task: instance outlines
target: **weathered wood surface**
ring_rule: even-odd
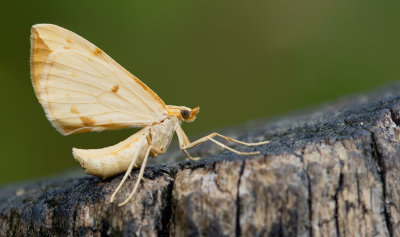
[[[251,141],[270,140],[269,144],[254,148],[235,147],[242,150],[258,150],[263,154],[250,157],[241,157],[226,151],[222,151],[209,144],[199,148],[196,152],[205,156],[200,162],[181,161],[166,165],[155,165],[146,169],[144,179],[136,196],[128,205],[121,207],[109,203],[110,196],[121,179],[122,175],[106,180],[91,176],[83,176],[67,178],[56,178],[8,186],[0,189],[0,236],[27,236],[31,235],[52,236],[256,236],[400,236],[400,127],[400,82],[368,95],[350,98],[306,112],[266,123],[262,122],[234,131],[239,139]],[[138,173],[136,169],[116,201],[122,200],[130,193]],[[174,157],[173,151],[166,156]]]

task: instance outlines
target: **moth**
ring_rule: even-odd
[[[75,33],[58,26],[50,24],[38,24],[31,27],[31,77],[35,93],[49,121],[63,136],[77,133],[134,127],[141,127],[142,129],[118,144],[100,149],[72,149],[73,155],[87,174],[99,176],[104,179],[125,172],[124,176],[111,197],[111,203],[130,174],[133,168],[140,168],[138,178],[133,189],[128,197],[120,205],[126,204],[132,197],[137,190],[143,175],[145,166],[149,156],[154,157],[166,151],[175,132],[178,138],[180,149],[192,160],[198,160],[198,157],[192,157],[187,150],[207,141],[211,141],[223,148],[240,155],[253,155],[259,152],[241,152],[225,145],[213,138],[218,136],[228,141],[237,143],[247,146],[256,146],[268,143],[268,141],[253,143],[242,142],[217,133],[213,133],[191,143],[181,127],[181,122],[193,122],[199,112],[199,107],[191,108],[183,106],[166,105],[157,94],[136,77],[126,70],[100,49]]]

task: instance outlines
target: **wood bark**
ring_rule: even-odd
[[[300,112],[270,121],[261,121],[229,129],[228,134],[245,141],[271,140],[269,144],[257,147],[232,146],[243,151],[261,151],[260,155],[243,157],[217,148],[211,144],[205,144],[194,151],[195,155],[202,155],[203,159],[197,162],[179,161],[172,152],[159,159],[161,163],[146,168],[144,178],[136,195],[126,206],[118,207],[117,203],[124,200],[132,189],[139,171],[135,169],[117,197],[116,203],[109,204],[110,197],[123,175],[104,180],[93,176],[59,177],[10,185],[0,189],[0,236],[400,236],[400,98],[400,82],[368,94],[344,99],[309,110]]]

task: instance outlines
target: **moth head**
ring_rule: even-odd
[[[198,106],[192,109],[182,106],[180,109],[180,113],[182,120],[183,120],[187,122],[192,122],[196,119],[196,115],[197,115],[200,109]]]
[[[200,108],[198,107],[196,107],[192,109],[189,108],[184,106],[176,106],[168,105],[167,107],[168,113],[171,117],[172,116],[176,117],[182,121],[189,122],[193,122],[196,118],[196,116],[199,112]]]

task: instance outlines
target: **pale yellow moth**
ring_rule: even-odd
[[[111,203],[134,167],[140,167],[139,175],[132,192],[120,205],[126,204],[132,197],[136,191],[143,176],[144,169],[149,156],[154,157],[166,151],[175,132],[178,138],[180,147],[191,160],[198,160],[186,151],[206,141],[211,141],[224,148],[241,155],[247,155],[258,154],[258,152],[241,152],[233,149],[212,138],[218,136],[226,140],[248,146],[262,145],[268,142],[246,143],[215,133],[210,134],[191,143],[181,127],[182,121],[191,122],[195,120],[199,107],[191,109],[183,106],[166,105],[153,91],[137,78],[131,74],[96,46],[74,33],[61,27],[50,24],[37,24],[32,27],[31,34],[31,77],[36,96],[43,107],[48,119],[61,134],[66,135],[83,132],[130,127],[143,127],[142,129],[125,140],[113,146],[100,149],[81,149],[73,148],[73,156],[80,164],[86,173],[104,178],[125,172],[124,176],[111,197]]]

